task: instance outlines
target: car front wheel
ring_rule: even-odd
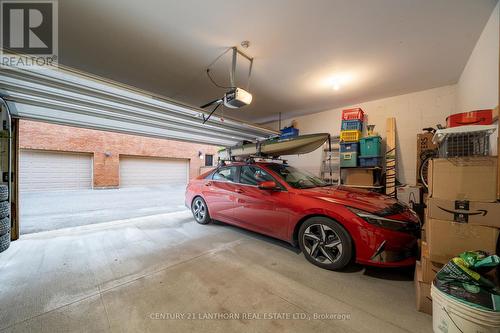
[[[354,253],[352,244],[352,240],[348,232],[338,223],[325,217],[313,217],[304,222],[300,228],[299,233],[299,246],[307,260],[319,267],[331,270],[339,270],[345,267],[351,262]]]
[[[207,206],[205,201],[201,197],[197,197],[193,200],[191,208],[193,215],[197,223],[202,224],[207,224],[211,221]]]

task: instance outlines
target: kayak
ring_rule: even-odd
[[[324,144],[328,140],[329,134],[327,133],[320,133],[318,134],[314,134],[298,136],[290,138],[275,138],[255,143],[251,143],[230,147],[223,150],[219,151],[219,158],[222,160],[229,160],[233,157],[247,157],[249,156],[276,157],[287,155],[297,155],[309,153],[315,150]]]

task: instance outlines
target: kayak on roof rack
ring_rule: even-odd
[[[303,135],[290,138],[280,138],[278,137],[254,143],[246,143],[224,149],[219,152],[219,160],[230,160],[235,157],[261,156],[266,157],[277,157],[285,155],[294,155],[310,153],[318,148],[328,140],[329,134],[327,133],[320,133],[316,134]]]

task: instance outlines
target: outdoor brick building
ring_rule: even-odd
[[[32,121],[21,120],[20,125],[20,176],[21,190],[40,190],[44,188],[64,189],[79,188],[114,188],[130,185],[151,185],[165,183],[186,183],[187,179],[199,175],[201,170],[205,170],[207,165],[215,164],[218,147],[208,145],[145,137],[65,126]],[[44,168],[51,169],[44,172]]]

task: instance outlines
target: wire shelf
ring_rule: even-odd
[[[466,126],[450,128],[436,131],[433,141],[439,145],[438,151],[440,158],[455,158],[481,156],[488,156],[490,151],[490,145],[489,136],[496,130],[496,126],[480,125],[474,126]]]

